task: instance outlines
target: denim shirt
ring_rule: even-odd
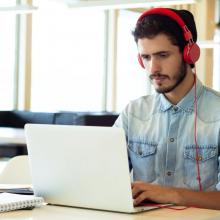
[[[127,140],[129,161],[130,169],[133,169],[133,179],[162,185],[188,188],[194,190],[199,190],[198,177],[196,161],[196,147],[194,137],[195,120],[194,101],[194,86],[176,106],[170,103],[163,94],[156,94],[144,96],[129,103],[116,121],[114,126],[121,127],[125,130]],[[213,90],[202,85],[202,83],[197,79],[197,85],[196,90],[198,114],[197,115],[197,138],[199,157],[199,164],[202,187],[203,191],[220,190],[220,158],[219,154],[220,146],[220,94]]]

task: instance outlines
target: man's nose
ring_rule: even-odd
[[[153,58],[149,61],[148,66],[148,71],[150,74],[154,74],[160,72],[161,70],[160,62],[155,58]]]

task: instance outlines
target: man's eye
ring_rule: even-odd
[[[150,56],[146,56],[148,55],[141,57],[145,60],[150,60]]]
[[[169,54],[167,53],[162,53],[159,55],[161,58],[165,58],[169,56]]]

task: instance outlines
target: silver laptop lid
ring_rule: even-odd
[[[26,124],[25,131],[28,151],[32,173],[34,191],[37,196],[43,196],[48,203],[88,208],[125,212],[130,212],[134,211],[132,198],[127,151],[125,136],[123,129],[110,127],[77,126],[61,125],[54,125]]]

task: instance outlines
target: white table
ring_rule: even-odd
[[[24,130],[23,128],[14,128],[0,127],[0,144],[12,144],[25,145],[26,143],[25,137]]]
[[[165,208],[140,213],[136,214],[130,214],[118,213],[102,211],[65,207],[53,206],[44,206],[40,208],[36,208],[32,210],[22,210],[4,213],[0,213],[0,219],[9,220],[66,220],[70,220],[74,219],[79,220],[149,220],[208,220],[220,220],[220,211],[214,210],[203,209],[193,208],[189,208],[185,210],[178,211]]]

